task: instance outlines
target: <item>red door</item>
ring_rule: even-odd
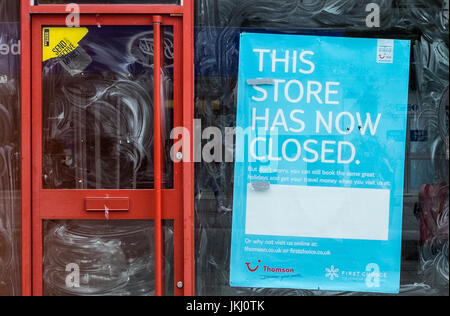
[[[186,166],[171,159],[170,149],[174,141],[170,139],[170,131],[188,120],[185,112],[186,87],[183,83],[183,21],[180,16],[136,14],[130,15],[89,14],[80,16],[80,28],[65,27],[66,15],[60,14],[32,16],[31,39],[31,107],[32,261],[32,291],[34,295],[184,295],[187,287],[192,288],[191,280],[186,279],[186,228],[185,188]],[[27,116],[25,104],[23,118]]]

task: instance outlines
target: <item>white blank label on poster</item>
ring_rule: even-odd
[[[328,187],[272,185],[268,191],[256,191],[249,185],[247,195],[246,226],[246,234],[253,235],[283,236],[343,239],[374,240],[388,240],[389,221],[390,191],[381,189],[340,188]]]

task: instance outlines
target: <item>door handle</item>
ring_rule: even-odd
[[[125,197],[106,197],[98,198],[92,197],[94,198],[85,198],[85,210],[88,212],[105,212],[106,210],[110,212],[129,212],[129,198]]]

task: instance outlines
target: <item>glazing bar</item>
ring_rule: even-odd
[[[153,56],[154,62],[154,140],[154,178],[155,200],[155,295],[160,297],[163,293],[162,288],[162,146],[161,141],[162,137],[161,132],[161,53],[161,28],[162,16],[155,15],[153,19],[154,45],[154,52]]]

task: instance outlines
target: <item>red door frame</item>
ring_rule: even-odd
[[[33,134],[33,130],[42,126],[40,114],[42,93],[41,86],[41,50],[36,48],[41,46],[41,28],[42,24],[59,25],[66,17],[66,5],[30,5],[30,0],[21,0],[21,109],[22,131],[22,295],[42,295],[42,282],[35,282],[42,279],[42,219],[63,219],[68,218],[67,214],[45,213],[45,204],[56,203],[58,192],[54,190],[41,190],[41,131]],[[194,290],[194,173],[192,157],[184,157],[184,162],[175,166],[175,190],[163,190],[161,186],[161,161],[155,160],[155,189],[146,191],[155,206],[154,211],[149,214],[140,211],[136,213],[115,215],[112,219],[153,219],[155,223],[155,295],[162,295],[162,238],[161,225],[163,219],[174,219],[174,245],[175,269],[174,281],[179,286],[174,286],[175,295],[193,296]],[[179,95],[174,98],[179,100],[181,113],[175,114],[175,123],[181,123],[193,136],[193,4],[193,0],[185,0],[183,5],[131,5],[127,4],[107,5],[79,5],[81,24],[95,24],[101,14],[103,24],[125,25],[136,24],[153,24],[155,31],[155,43],[159,43],[158,32],[160,25],[166,21],[174,24],[181,44],[177,51],[180,57],[178,82],[173,82]],[[107,193],[118,197],[129,196],[140,201],[144,201],[137,191],[95,191],[93,197],[102,196]],[[70,215],[70,219],[97,219],[104,218],[104,214],[91,214],[87,216],[82,206],[78,205],[78,210]],[[76,201],[83,203],[86,191],[81,196],[79,192],[65,190],[64,194],[72,204]],[[155,157],[159,157],[162,149],[160,142],[155,142]],[[192,153],[192,141],[183,143],[185,152]],[[158,112],[160,99],[155,97],[155,118],[160,117]],[[155,120],[155,140],[158,135],[160,120]],[[159,88],[159,73],[155,78],[155,96]],[[158,45],[155,45],[155,56],[158,56]]]

